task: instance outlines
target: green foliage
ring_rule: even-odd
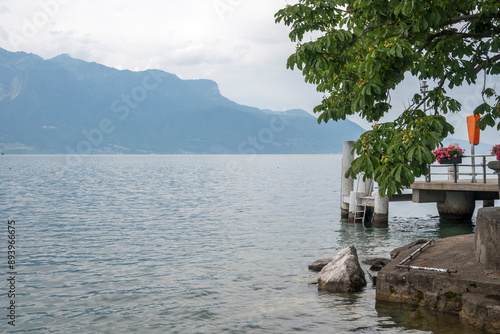
[[[465,84],[475,84],[479,74],[489,75],[500,74],[500,6],[498,0],[474,0],[470,1],[440,0],[402,0],[398,1],[380,0],[300,0],[297,4],[288,6],[275,14],[276,22],[281,22],[291,27],[290,39],[298,43],[296,51],[287,61],[288,68],[301,70],[307,82],[315,84],[324,97],[314,111],[319,114],[318,122],[343,120],[350,115],[357,115],[375,124],[372,130],[365,133],[355,144],[355,149],[359,156],[353,163],[348,174],[354,176],[363,171],[369,176],[373,175],[379,184],[381,194],[393,195],[428,171],[427,164],[434,162],[431,152],[453,129],[442,115],[461,110],[460,103],[447,95],[447,90]],[[416,94],[410,106],[393,122],[377,124],[391,108],[390,93],[409,74],[436,83],[435,87],[423,96]],[[482,116],[479,124],[481,128],[497,125],[500,131],[500,98],[493,89],[485,87],[483,91],[484,102],[474,112]],[[431,110],[431,115],[425,114],[422,109]]]
[[[427,116],[421,111],[416,110],[412,113],[404,112],[396,121],[373,125],[373,129],[364,133],[354,145],[354,149],[358,156],[353,162],[345,177],[354,177],[363,171],[367,177],[373,177],[379,185],[379,192],[391,196],[396,193],[401,193],[402,188],[413,183],[416,177],[428,174],[428,165],[435,161],[435,157],[431,151],[438,145],[443,138],[453,131],[453,127],[447,123],[445,118],[440,115]]]

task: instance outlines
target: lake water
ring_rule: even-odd
[[[438,221],[435,204],[391,203],[389,228],[371,228],[341,221],[339,208],[341,155],[325,155],[196,156],[188,155],[130,156],[5,156],[0,157],[0,208],[2,263],[0,331],[14,333],[244,333],[478,333],[451,316],[375,303],[375,290],[370,283],[364,291],[353,295],[317,293],[316,274],[307,270],[307,265],[320,258],[333,256],[337,251],[351,245],[356,247],[361,260],[378,257],[389,257],[390,250],[419,238],[435,238],[473,232],[473,225],[447,225]],[[7,224],[8,220],[16,220],[16,327],[8,325]]]

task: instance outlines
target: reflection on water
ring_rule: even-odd
[[[460,320],[458,316],[427,310],[412,306],[404,305],[395,305],[391,303],[383,302],[376,302],[376,310],[379,317],[389,319],[397,325],[411,330],[426,331],[437,334],[454,334],[458,333],[475,334],[480,334],[485,332],[468,325]]]
[[[452,222],[440,219],[438,227],[438,238],[445,238],[460,235],[470,234],[474,233],[475,229],[475,225],[472,221],[466,222]]]

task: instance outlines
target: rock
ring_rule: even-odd
[[[463,295],[463,306],[459,316],[470,324],[485,331],[493,333],[500,333],[500,296],[496,295],[473,294],[469,293]]]
[[[375,258],[373,259],[368,259],[363,261],[363,264],[370,265],[370,267],[368,273],[373,285],[376,286],[377,280],[377,273],[389,263],[393,260],[382,258]]]
[[[351,246],[339,252],[318,274],[318,290],[332,292],[357,292],[367,285],[365,274],[360,265],[355,246]]]
[[[368,274],[372,282],[373,286],[376,286],[377,280],[377,272],[374,272],[373,274],[369,272],[368,273]]]
[[[309,270],[318,272],[322,270],[324,266],[325,266],[330,262],[332,261],[332,258],[325,258],[318,260],[309,265],[308,268]]]
[[[399,254],[399,253],[404,252],[404,251],[414,247],[414,246],[422,244],[424,244],[429,241],[427,240],[423,239],[419,239],[409,244],[395,249],[390,252],[391,259],[395,259]]]
[[[374,258],[376,259],[371,259],[363,261],[364,264],[369,265],[371,266],[369,270],[372,271],[379,271],[384,267],[391,261],[390,259],[380,258]]]

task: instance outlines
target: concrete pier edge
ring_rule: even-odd
[[[419,267],[450,270],[450,273],[435,271],[397,268],[401,261],[417,250],[420,245],[404,249],[385,267],[380,271],[377,278],[376,295],[377,302],[389,302],[397,304],[413,305],[439,312],[444,312],[456,315],[463,321],[482,330],[493,333],[500,333],[500,254],[500,207],[481,208],[478,214],[476,231],[480,236],[474,234],[464,235],[437,240],[429,245],[406,265],[410,265],[414,268]],[[479,255],[475,252],[479,247],[480,251]],[[492,233],[492,226],[496,232]]]

